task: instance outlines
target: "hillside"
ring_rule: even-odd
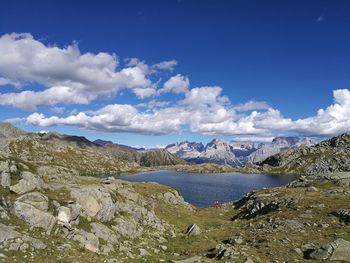
[[[48,166],[57,168],[61,167],[70,168],[72,173],[80,175],[92,175],[96,176],[115,175],[122,173],[129,173],[142,169],[142,166],[173,165],[176,164],[184,164],[185,162],[176,156],[171,154],[165,150],[158,151],[140,152],[132,148],[115,144],[107,144],[103,145],[89,141],[85,137],[60,134],[55,132],[43,133],[26,133],[7,123],[2,123],[0,127],[0,146],[4,149],[2,154],[6,154],[18,158],[36,166]]]
[[[156,183],[135,183],[103,177],[78,176],[85,171],[93,174],[109,162],[113,168],[131,164],[100,153],[103,147],[92,145],[81,137],[67,137],[55,134],[43,137],[34,134],[20,136],[9,144],[6,151],[0,150],[0,262],[105,262],[109,263],[172,262],[178,263],[221,262],[253,263],[258,262],[318,262],[325,259],[334,262],[349,262],[350,246],[349,230],[350,212],[349,200],[350,188],[350,173],[341,173],[301,178],[283,187],[257,190],[247,194],[240,200],[203,209],[198,209],[187,203],[174,189]],[[317,149],[348,151],[349,138],[343,135],[320,144]],[[157,153],[148,152],[151,161],[160,154],[163,159],[172,160],[166,151],[162,150]]]
[[[259,163],[258,166],[261,171],[266,172],[297,174],[322,174],[345,171],[350,171],[350,134],[343,134],[311,146],[303,146],[285,151],[269,157],[265,160]]]

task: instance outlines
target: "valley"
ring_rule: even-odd
[[[0,195],[0,262],[176,262],[180,263],[197,262],[316,262],[322,260],[334,262],[349,262],[350,244],[350,209],[349,203],[350,185],[349,163],[350,135],[344,134],[311,146],[302,145],[279,153],[261,162],[240,167],[212,164],[191,165],[165,150],[149,151],[145,154],[125,147],[93,143],[84,138],[53,133],[41,134],[27,133],[3,122],[0,126],[0,172],[1,178]],[[250,191],[240,198],[204,208],[199,208],[189,203],[173,188],[157,183],[131,182],[119,179],[117,175],[165,169],[179,170],[177,178],[187,169],[191,172],[202,171],[195,177],[207,176],[225,183],[225,174],[215,176],[207,173],[218,169],[222,172],[243,172],[292,174],[299,173],[298,178],[291,182],[287,181],[269,189],[262,188]],[[253,175],[246,174],[237,180],[243,185],[245,178]],[[256,174],[253,178],[259,179],[262,175]]]

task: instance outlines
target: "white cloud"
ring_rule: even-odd
[[[268,143],[272,142],[272,140],[276,137],[274,136],[241,136],[239,137],[235,137],[231,140],[234,142],[247,142],[260,143],[265,142],[263,143]]]
[[[173,71],[175,66],[179,63],[175,60],[170,60],[168,61],[163,61],[157,64],[154,64],[152,67],[156,69],[163,70]]]
[[[271,108],[261,111],[253,111],[248,114],[238,114],[230,105],[228,98],[221,95],[222,90],[218,87],[202,87],[192,89],[186,94],[185,98],[172,107],[167,104],[161,105],[157,108],[153,108],[151,112],[142,112],[130,105],[109,105],[97,111],[86,113],[82,112],[64,118],[52,117],[46,117],[38,112],[29,116],[26,121],[30,124],[42,126],[63,125],[72,125],[87,129],[110,132],[130,132],[148,134],[160,134],[179,133],[186,130],[196,133],[207,134],[244,135],[267,135],[277,131],[282,132],[291,131],[301,133],[317,135],[327,135],[336,134],[350,130],[350,90],[334,90],[334,103],[325,109],[320,109],[316,115],[308,118],[295,120],[284,118],[278,110]],[[156,100],[151,103],[156,104]]]
[[[0,105],[7,105],[19,108],[32,110],[41,105],[47,105],[52,106],[59,103],[70,104],[86,104],[96,99],[108,98],[118,93],[121,89],[126,88],[130,89],[141,98],[147,97],[152,93],[150,89],[154,87],[148,75],[152,73],[144,62],[136,61],[130,62],[127,67],[117,71],[118,59],[116,55],[102,52],[96,54],[90,53],[81,53],[76,43],[60,48],[56,46],[48,46],[37,40],[30,34],[19,34],[13,33],[0,36],[0,86],[10,84],[17,87],[24,86],[29,83],[37,83],[42,85],[44,89],[38,91],[30,90],[19,92],[0,94]],[[52,96],[54,91],[59,96]],[[143,93],[140,89],[146,89]]]
[[[259,110],[268,109],[269,107],[270,106],[266,103],[268,102],[260,101],[255,101],[251,100],[245,103],[239,104],[235,106],[234,107],[235,110],[239,112],[242,112],[254,110]]]
[[[176,94],[187,93],[189,89],[189,79],[186,77],[179,74],[176,74],[178,75],[172,77],[167,81],[164,84],[163,88],[158,90],[158,94],[171,92]]]

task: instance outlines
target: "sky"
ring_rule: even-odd
[[[268,141],[276,135],[288,135],[326,137],[350,131],[350,0],[328,0],[290,1],[270,0],[262,1],[244,0],[228,1],[220,0],[104,1],[32,1],[4,0],[1,5],[0,26],[0,121],[7,121],[27,131],[52,131],[85,136],[92,140],[99,138],[133,146],[155,147],[186,140],[207,142],[215,138],[240,141]]]

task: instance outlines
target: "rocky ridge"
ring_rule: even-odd
[[[289,137],[281,136],[273,139],[272,142],[268,144],[264,143],[254,144],[256,143],[246,143],[228,142],[223,140],[215,139],[210,142],[205,146],[201,143],[189,142],[187,141],[166,146],[166,149],[170,152],[189,162],[198,164],[205,163],[226,164],[234,166],[242,166],[242,165],[254,163],[262,161],[270,156],[285,150],[303,145],[309,146],[314,144],[315,142],[309,138]]]

